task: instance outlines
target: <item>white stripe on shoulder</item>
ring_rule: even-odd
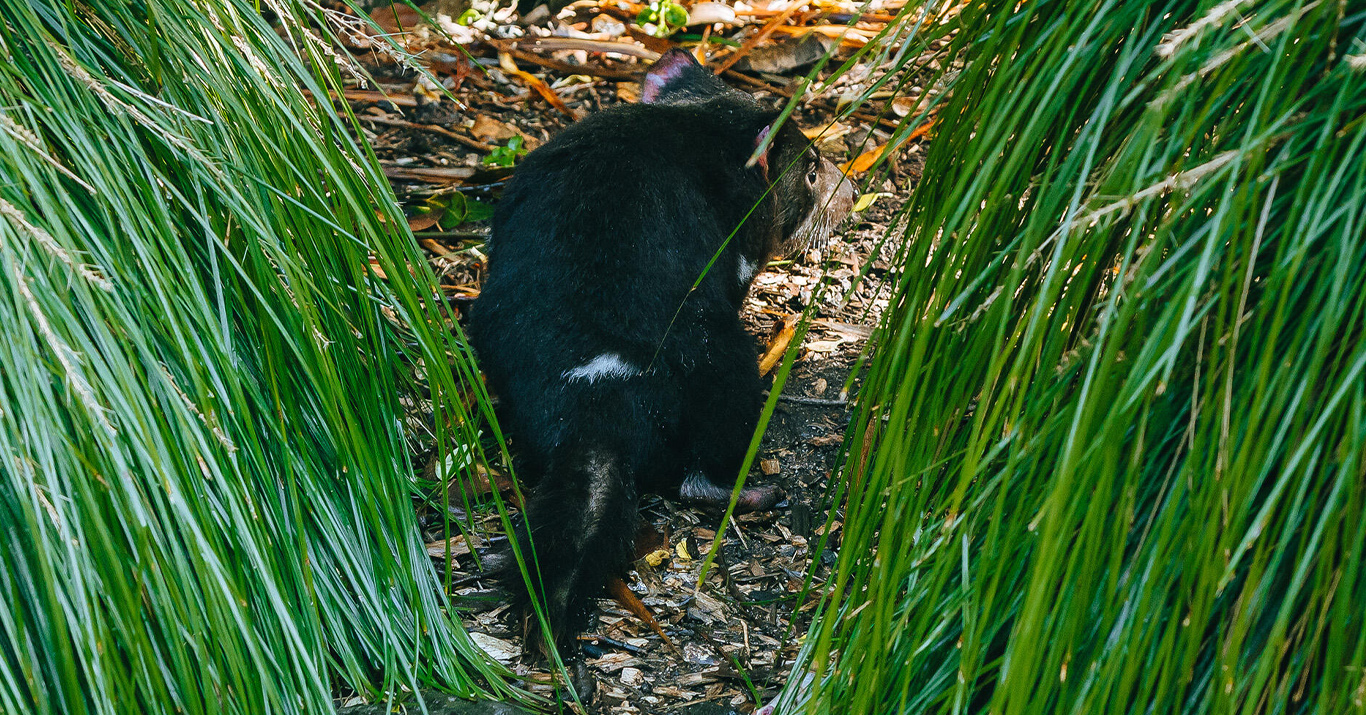
[[[747,284],[752,280],[756,273],[756,265],[743,256],[739,256],[738,261],[738,268],[737,272],[740,284]]]
[[[625,378],[637,376],[641,371],[625,361],[619,355],[612,353],[603,353],[584,364],[567,371],[562,376],[569,381],[585,380],[590,383],[607,378]]]

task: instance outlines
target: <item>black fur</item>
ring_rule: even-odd
[[[559,645],[569,645],[586,624],[595,598],[609,578],[623,573],[633,553],[638,493],[648,491],[688,495],[712,502],[728,498],[762,406],[762,389],[753,342],[737,316],[753,275],[835,194],[833,213],[842,218],[853,195],[847,181],[828,180],[833,167],[819,158],[793,124],[782,127],[762,162],[744,166],[776,116],[743,93],[728,88],[683,52],[674,50],[660,59],[646,77],[645,104],[616,107],[580,121],[525,158],[505,190],[495,215],[487,281],[471,312],[469,334],[493,392],[500,398],[500,423],[511,437],[520,476],[535,486],[526,505],[545,602]],[[514,567],[505,579],[525,609],[525,591]],[[822,183],[810,180],[819,169],[830,188],[818,197]],[[689,291],[715,255],[716,260],[694,291]],[[757,507],[770,506],[762,495],[750,499]]]

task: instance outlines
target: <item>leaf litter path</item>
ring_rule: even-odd
[[[761,353],[780,353],[820,280],[829,282],[766,434],[749,484],[779,484],[788,496],[778,510],[736,517],[703,588],[695,591],[702,557],[712,545],[718,518],[652,495],[642,500],[642,520],[653,528],[642,540],[643,557],[627,581],[669,636],[672,647],[616,601],[604,598],[584,644],[595,686],[587,709],[593,713],[748,713],[772,696],[785,681],[840,539],[840,514],[832,520],[826,553],[812,555],[828,520],[823,502],[852,408],[845,384],[886,301],[894,247],[879,244],[920,170],[924,138],[901,145],[877,177],[862,177],[861,188],[884,196],[837,231],[830,248],[775,262],[757,276],[742,315]],[[408,8],[375,10],[374,17],[415,55],[432,77],[422,77],[364,31],[349,33],[347,42],[377,84],[355,80],[335,103],[348,102],[382,163],[458,319],[478,293],[484,272],[488,214],[520,151],[538,146],[576,118],[637,97],[638,78],[652,57],[677,43],[649,36],[627,20],[638,16],[640,6],[624,2],[579,2],[539,29],[514,26],[509,13],[487,13],[470,28],[434,12],[439,29],[425,27]],[[728,82],[778,106],[811,66],[810,44],[844,57],[896,11],[898,5],[794,4],[781,0],[768,4],[692,4],[692,15],[721,13],[723,19],[700,30]],[[440,514],[419,506],[430,553],[443,569],[449,549],[456,565],[452,596],[477,644],[515,670],[526,686],[552,696],[554,677],[542,667],[520,662],[520,629],[506,612],[504,596],[481,578],[464,537],[444,541]],[[793,118],[833,160],[865,168],[888,141],[896,120],[914,110],[923,92],[912,80],[908,99],[887,97],[836,123],[839,96],[859,92],[886,69],[865,66],[798,106]],[[502,538],[496,513],[458,514],[473,523],[477,549]],[[419,440],[414,458],[433,485],[439,456]],[[494,464],[484,486],[511,494],[506,469]],[[843,42],[831,41],[831,27],[844,28],[861,6],[864,19]],[[945,59],[931,51],[910,66],[927,75]],[[813,558],[817,559],[814,588],[797,603]],[[867,279],[850,290],[862,266],[871,261]],[[338,705],[356,705],[360,699],[341,695]],[[466,503],[453,491],[450,504]]]

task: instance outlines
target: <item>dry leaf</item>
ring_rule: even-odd
[[[673,646],[672,642],[648,608],[630,588],[619,578],[613,578],[607,585],[608,591],[617,602],[642,621],[656,633],[666,645]]]
[[[630,103],[637,103],[640,101],[639,86],[637,82],[621,82],[616,84],[616,95],[619,100]]]
[[[391,179],[420,181],[430,183],[459,183],[475,174],[475,169],[470,167],[430,168],[421,167],[417,168],[412,168],[385,166],[383,170],[386,177]]]
[[[760,31],[748,37],[740,47],[713,70],[718,75],[733,66],[746,56],[773,33],[776,28],[785,24],[790,17],[807,4],[808,0],[792,0],[782,11],[768,20]]]
[[[378,27],[378,32],[386,35],[407,32],[423,25],[423,20],[416,10],[406,5],[396,3],[391,6],[386,4],[371,11],[370,17]],[[374,33],[375,29],[366,24],[365,29],[367,33]]]
[[[841,170],[846,173],[855,172],[865,172],[875,164],[881,157],[888,145],[884,144],[863,153],[854,159],[841,165]]]
[[[700,591],[695,594],[694,600],[688,610],[689,615],[706,623],[722,622],[726,620],[725,606],[722,602]]]
[[[853,28],[845,25],[789,26],[785,25],[775,28],[775,33],[796,36],[818,35],[831,40],[840,40],[841,44],[853,47],[861,47],[867,44],[877,33]]]
[[[855,202],[851,212],[859,213],[872,206],[876,199],[886,194],[874,192],[861,194]]]
[[[759,369],[761,376],[767,375],[780,361],[785,353],[795,333],[797,320],[800,316],[796,313],[785,317],[782,328],[770,343],[768,348],[760,360]]]
[[[441,216],[445,212],[434,211],[408,218],[408,223],[410,230],[415,232],[425,230],[437,224]]]
[[[833,44],[828,38],[815,34],[808,34],[799,38],[791,37],[779,40],[773,44],[753,49],[734,63],[734,68],[741,71],[781,74],[813,64],[826,55]]]
[[[604,654],[599,658],[588,659],[588,663],[593,667],[607,673],[614,673],[634,663],[640,662],[636,657],[628,653],[620,652],[609,652]]]
[[[841,165],[841,169],[846,173],[855,172],[867,172],[879,159],[891,144],[884,144],[862,154],[853,160]],[[906,143],[928,135],[934,125],[934,119],[930,119],[914,130],[896,146],[902,146]]]
[[[503,141],[519,135],[517,131],[511,126],[485,115],[481,115],[475,119],[474,125],[470,129],[470,133],[476,138],[487,141]]]
[[[555,108],[576,121],[580,118],[578,113],[568,107],[560,97],[544,82],[530,73],[520,70],[516,65],[514,60],[508,52],[499,52],[500,68],[505,72],[520,79],[528,86]]]
[[[601,14],[594,17],[590,25],[592,33],[602,38],[616,38],[626,33],[626,25],[618,19],[606,14]]]

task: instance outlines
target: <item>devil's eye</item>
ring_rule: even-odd
[[[807,174],[806,179],[809,184],[815,184],[817,180],[818,176],[818,170],[816,166],[812,166]]]

